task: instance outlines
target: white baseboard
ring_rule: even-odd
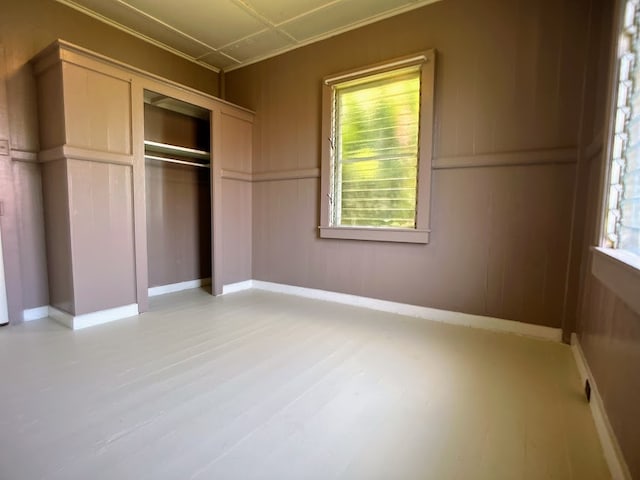
[[[222,294],[228,294],[250,289],[254,287],[254,280],[247,280],[231,284],[223,285]]]
[[[591,389],[591,394],[590,407],[596,428],[611,475],[613,480],[631,480],[631,475],[623,456],[605,410],[594,378],[591,372],[576,334],[574,332],[571,337],[571,348],[583,384],[588,378]]]
[[[139,315],[138,304],[129,305],[118,307],[76,316],[70,314],[50,306],[48,308],[50,317],[59,323],[72,329],[77,330],[114,321],[117,320],[134,316]]]
[[[561,329],[490,317],[449,311],[382,300],[366,297],[274,283],[255,280],[241,282],[245,288],[252,288],[328,301],[393,313],[410,316],[446,323],[528,336],[554,341],[561,341],[562,334]]]
[[[25,309],[23,312],[23,320],[24,322],[45,318],[49,315],[49,307],[47,306],[35,307],[37,308]]]
[[[203,278],[205,279],[200,279],[159,286],[148,288],[148,294],[150,297],[191,289],[197,288],[211,284],[211,278]]]

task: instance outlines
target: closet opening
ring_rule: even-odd
[[[149,296],[153,296],[196,287],[210,288],[212,273],[211,183],[210,178],[211,148],[211,111],[162,94],[144,90],[144,135],[148,278]]]

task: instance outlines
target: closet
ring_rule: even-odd
[[[193,286],[210,281],[213,295],[222,293],[223,285],[251,279],[251,165],[253,112],[71,44],[60,39],[33,59],[38,99],[43,197],[51,316],[73,328],[81,328],[147,311],[149,290]]]
[[[145,89],[144,96],[145,193],[146,202],[148,281],[150,296],[209,284],[211,280],[211,188],[210,180],[211,144],[210,112],[202,108]]]

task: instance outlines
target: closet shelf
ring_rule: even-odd
[[[146,152],[168,154],[177,156],[202,160],[210,160],[210,152],[184,147],[168,144],[145,140],[144,143]]]
[[[184,165],[199,167],[204,168],[210,168],[210,163],[203,163],[193,162],[164,157],[155,156],[151,155],[145,155],[145,160],[150,160],[170,163]]]

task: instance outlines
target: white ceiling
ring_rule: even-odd
[[[439,0],[55,0],[61,3],[144,39],[152,43],[213,70],[231,70],[369,23],[420,7]]]

